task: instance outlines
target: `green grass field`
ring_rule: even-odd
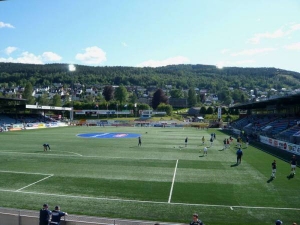
[[[290,171],[290,165],[286,162],[277,159],[277,178],[270,182],[271,166],[274,157],[252,147],[245,149],[242,164],[233,167],[236,161],[235,150],[233,144],[229,150],[222,151],[223,139],[228,136],[214,129],[207,131],[190,128],[164,128],[69,127],[17,132],[0,133],[0,206],[12,208],[38,210],[45,201],[53,208],[58,203],[64,211],[73,214],[93,215],[93,216],[187,223],[191,220],[191,216],[195,211],[206,225],[227,224],[249,225],[254,224],[274,224],[275,220],[280,219],[286,224],[291,224],[295,221],[300,223],[300,182],[298,173],[293,179],[286,179]],[[110,139],[82,138],[75,136],[80,133],[91,133],[94,132],[120,132],[137,133],[142,135],[142,146],[138,147],[137,138],[129,139]],[[202,136],[205,136],[207,147],[211,131],[216,133],[217,139],[208,151],[208,156],[203,156]],[[52,150],[44,153],[42,143],[49,143]],[[187,148],[183,147],[185,137],[189,138]]]

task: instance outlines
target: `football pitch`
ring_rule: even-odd
[[[243,150],[244,154],[241,165],[236,166],[236,142],[232,143],[230,149],[222,150],[224,137],[229,137],[216,129],[203,130],[188,128],[81,127],[65,127],[48,129],[0,133],[0,206],[11,208],[39,210],[43,203],[48,203],[51,209],[56,205],[60,205],[62,209],[70,214],[78,214],[104,217],[187,223],[191,220],[191,215],[195,212],[199,214],[199,218],[207,225],[237,224],[241,225],[260,224],[274,224],[274,220],[281,219],[285,224],[300,223],[300,174],[288,179],[290,164],[250,146]],[[207,156],[203,156],[203,147],[209,145],[210,133],[216,133],[216,139],[209,149]],[[277,162],[277,170],[276,179],[270,180],[271,164],[275,158]],[[43,143],[50,143],[51,151],[43,152]],[[138,146],[138,135],[141,135],[142,146]],[[184,141],[188,136],[188,144],[186,148]],[[201,140],[202,136],[206,139],[204,146]]]

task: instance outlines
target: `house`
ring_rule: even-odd
[[[188,105],[187,98],[169,98],[168,102],[169,102],[170,105],[174,108],[184,108],[188,107]]]
[[[192,107],[187,111],[189,112],[187,112],[189,116],[199,116],[200,111],[200,107]]]

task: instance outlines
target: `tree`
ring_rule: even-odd
[[[158,89],[153,95],[152,102],[152,107],[153,109],[157,109],[158,105],[161,103],[166,103],[168,102],[168,98],[167,97],[163,91],[162,89]]]
[[[183,96],[183,94],[181,90],[179,89],[172,89],[170,92],[171,97],[174,98],[182,98]]]
[[[108,102],[114,98],[114,89],[110,84],[109,86],[105,86],[103,91],[102,94],[107,102]]]
[[[190,88],[188,92],[188,103],[189,107],[195,106],[197,102],[196,95],[196,93],[194,89],[192,88]]]
[[[206,111],[207,114],[213,114],[213,110],[214,111],[212,107],[208,107]]]
[[[200,100],[203,104],[206,100],[206,96],[205,93],[201,93],[200,96]]]
[[[167,112],[165,113],[169,116],[171,116],[173,111],[173,107],[171,105],[163,103],[162,103],[158,105],[157,109],[158,111],[162,111]]]
[[[117,88],[116,89],[114,93],[114,95],[115,99],[121,103],[122,104],[126,102],[127,101],[128,93],[126,88],[122,85]]]
[[[50,101],[47,94],[45,93],[42,94],[42,95],[37,98],[37,101],[39,105],[47,106],[50,105]]]
[[[58,106],[58,107],[62,106],[61,96],[57,94],[53,96],[52,103],[53,106]]]
[[[202,106],[200,109],[199,113],[203,115],[207,113],[206,107]]]
[[[136,103],[138,98],[137,97],[136,93],[133,92],[131,96],[129,98],[129,102],[133,104]]]
[[[142,104],[138,104],[137,107],[139,110],[149,110],[150,108],[151,107],[147,104],[141,103]]]
[[[29,82],[28,82],[25,87],[25,89],[23,93],[23,98],[27,99],[27,103],[30,104],[34,104],[35,100],[36,99],[32,96],[33,90],[32,84]]]

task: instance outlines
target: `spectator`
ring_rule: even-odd
[[[275,225],[281,225],[282,223],[282,221],[280,220],[276,220]]]
[[[198,219],[198,214],[194,213],[193,216],[193,221],[189,224],[192,225],[204,225],[201,220]]]
[[[42,209],[40,210],[39,221],[39,225],[47,225],[49,224],[50,214],[51,216],[51,212],[52,211],[48,210],[48,204],[44,204]]]
[[[59,206],[55,206],[55,210],[52,211],[52,216],[50,225],[60,225],[61,216],[62,217],[66,215],[69,215],[65,212],[60,211],[60,207]]]

